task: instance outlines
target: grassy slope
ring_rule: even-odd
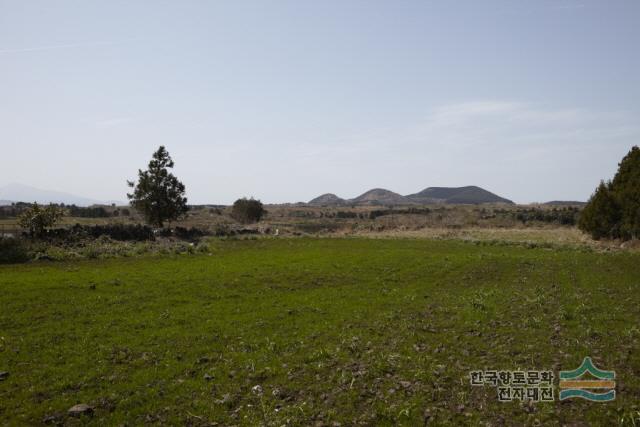
[[[244,425],[293,423],[301,426],[316,423],[417,424],[426,414],[433,422],[457,424],[484,421],[515,423],[603,423],[639,420],[640,384],[639,324],[640,254],[612,254],[499,246],[479,246],[462,242],[413,240],[319,239],[282,239],[212,243],[212,254],[16,266],[0,266],[0,371],[10,371],[10,377],[0,383],[0,419],[11,424],[32,424],[81,402],[97,406],[94,421],[110,424],[151,422],[200,425],[208,421]],[[470,369],[573,369],[589,354],[601,368],[618,371],[618,400],[607,405],[576,401],[539,404],[532,408],[513,403],[497,403],[495,389],[469,387],[467,375]],[[263,395],[250,391],[255,384],[262,387]]]

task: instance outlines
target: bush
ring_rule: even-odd
[[[555,208],[549,210],[547,209],[532,208],[526,209],[520,209],[510,214],[517,220],[525,224],[536,221],[547,223],[552,223],[571,226],[575,224],[579,214],[579,209],[574,207],[568,207],[559,209]],[[486,219],[489,216],[485,216]]]
[[[231,216],[236,220],[242,223],[251,223],[260,221],[266,212],[263,207],[263,204],[259,200],[242,198],[236,201],[233,206]]]
[[[0,264],[20,263],[28,261],[30,258],[27,248],[23,241],[15,238],[0,238]]]

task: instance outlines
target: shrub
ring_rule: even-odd
[[[251,223],[260,221],[266,212],[263,207],[263,204],[259,200],[243,198],[236,201],[233,206],[231,216],[236,220],[242,223]]]
[[[28,261],[30,258],[27,248],[23,241],[15,238],[0,238],[0,264],[20,263]]]
[[[178,226],[170,230],[167,228],[156,231],[157,235],[164,237],[175,237],[182,240],[187,240],[191,241],[196,240],[208,234],[207,230],[200,229],[196,227],[187,228]]]
[[[25,210],[19,217],[19,223],[21,227],[27,230],[32,237],[41,237],[47,228],[54,226],[63,215],[63,211],[55,205],[50,205],[42,209],[36,202],[33,206]]]
[[[98,238],[105,236],[113,240],[126,241],[139,241],[154,240],[155,237],[153,231],[150,227],[138,224],[117,224],[95,225],[83,225],[77,224],[70,228],[60,228],[47,230],[44,236],[50,239],[59,239],[67,241],[73,241],[88,238]]]

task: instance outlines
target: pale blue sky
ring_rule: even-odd
[[[157,146],[164,143],[176,162],[175,174],[186,184],[191,203],[229,203],[241,196],[254,196],[266,202],[305,201],[327,191],[349,198],[373,187],[383,187],[406,195],[429,186],[479,185],[518,202],[587,198],[601,178],[611,178],[621,157],[640,140],[640,1],[535,0],[527,1],[158,1],[0,1],[0,185],[15,182],[102,199],[125,199],[126,179],[133,179]]]

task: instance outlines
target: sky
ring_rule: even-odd
[[[104,200],[126,200],[126,179],[135,179],[159,145],[165,145],[175,162],[174,174],[185,183],[190,203],[231,203],[241,196],[256,197],[267,203],[307,201],[327,191],[349,199],[377,186],[408,195],[430,186],[477,185],[520,203],[587,199],[601,179],[612,179],[619,161],[640,138],[640,2],[635,0],[427,1],[332,0],[252,1],[184,1],[0,0],[0,187],[13,182]]]

